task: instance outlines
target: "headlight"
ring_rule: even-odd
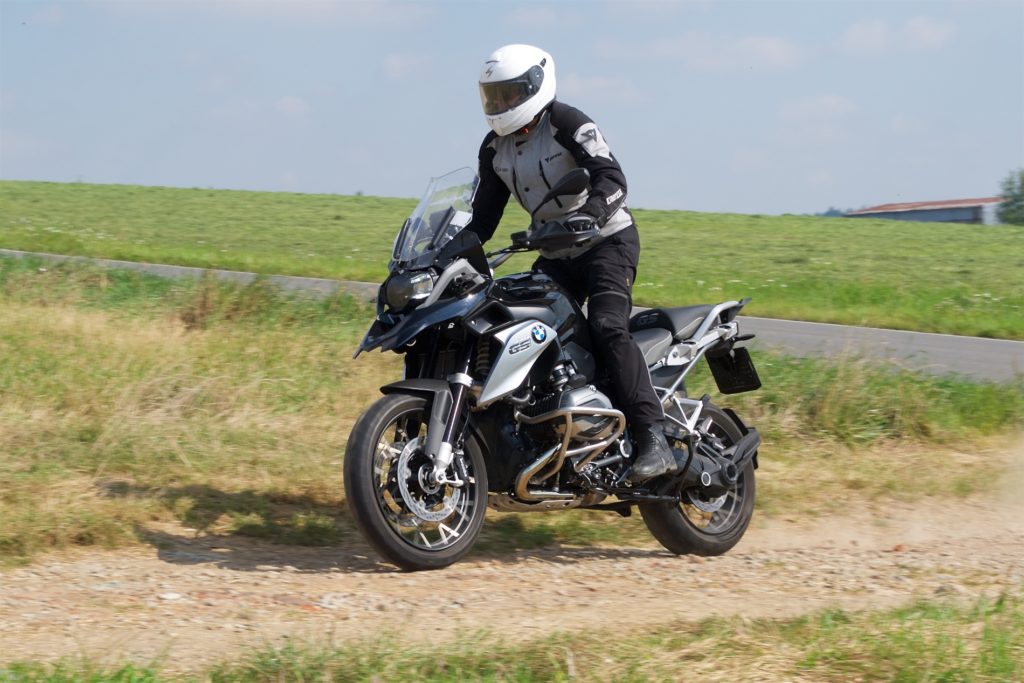
[[[394,311],[399,311],[407,307],[411,301],[418,301],[427,298],[433,289],[434,280],[430,272],[419,272],[417,273],[397,273],[388,279],[385,290],[385,298],[389,308]]]

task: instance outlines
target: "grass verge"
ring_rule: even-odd
[[[129,272],[105,271],[71,263],[41,271],[38,263],[0,258],[0,536],[0,562],[20,562],[49,549],[71,546],[113,546],[147,540],[145,526],[156,521],[177,522],[200,533],[237,534],[283,543],[342,546],[358,542],[344,506],[340,473],[345,441],[353,421],[378,394],[377,387],[400,374],[396,355],[368,354],[353,362],[352,351],[373,313],[344,296],[320,301],[289,298],[262,283],[237,288],[212,282],[173,282]],[[758,500],[762,513],[803,514],[832,511],[852,500],[969,494],[989,486],[1007,442],[1024,421],[1024,384],[978,384],[886,371],[850,358],[837,363],[758,356],[765,389],[725,401],[764,433]],[[651,543],[639,519],[609,521],[607,513],[492,515],[479,552],[500,552],[560,543]],[[706,373],[692,382],[692,393],[714,392]]]
[[[1024,271],[1024,228],[795,216],[762,216],[635,210],[644,246],[634,296],[641,305],[678,305],[752,297],[750,315],[1024,340],[1024,279],[1007,275]],[[0,181],[0,247],[66,254],[251,271],[371,281],[383,279],[395,233],[416,202],[404,199],[106,185]],[[526,214],[512,205],[491,244],[496,248],[509,243],[510,234],[527,226]],[[530,264],[530,256],[519,256],[502,271],[513,272]]]
[[[851,680],[1004,682],[1024,679],[1024,605],[1019,597],[1005,596],[972,604],[921,602],[894,610],[859,614],[833,609],[794,619],[717,618],[695,623],[679,622],[628,633],[603,629],[559,635],[520,644],[508,644],[491,634],[480,634],[435,648],[420,646],[396,648],[393,637],[338,647],[292,644],[259,652],[238,663],[226,663],[193,678],[163,676],[159,663],[148,667],[126,666],[114,670],[85,662],[48,665],[25,663],[0,667],[0,680],[24,682],[202,680],[216,682],[281,681],[359,681],[412,680],[430,682],[475,680],[492,681],[658,681],[691,679],[781,681],[847,681]]]

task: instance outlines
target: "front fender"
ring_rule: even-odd
[[[428,456],[433,458],[439,452],[444,437],[445,427],[452,410],[453,397],[449,384],[442,380],[417,378],[403,380],[391,383],[381,387],[380,391],[384,394],[406,394],[426,398],[430,411],[427,438],[424,449]]]

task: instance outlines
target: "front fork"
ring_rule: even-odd
[[[444,485],[463,486],[464,482],[454,470],[449,474],[455,456],[456,446],[461,442],[465,425],[464,415],[467,407],[467,395],[472,385],[472,379],[468,372],[472,360],[473,348],[467,345],[465,355],[457,362],[456,371],[443,380],[421,377],[408,378],[380,387],[383,394],[403,394],[424,397],[430,405],[425,443],[423,447],[424,453],[430,458],[432,465],[429,471],[424,473],[429,485]]]
[[[454,478],[450,479],[447,472],[455,459],[455,446],[462,436],[461,426],[463,413],[466,409],[466,394],[473,385],[473,378],[469,376],[469,366],[472,356],[468,354],[459,371],[447,377],[452,395],[452,407],[445,421],[443,435],[434,452],[431,448],[431,432],[427,432],[427,454],[434,462],[433,478],[435,483],[460,486],[465,483],[453,469]]]

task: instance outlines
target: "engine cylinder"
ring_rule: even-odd
[[[609,436],[615,428],[616,422],[614,418],[607,415],[588,413],[590,409],[603,410],[614,410],[611,402],[607,396],[592,386],[586,386],[561,393],[558,412],[569,411],[572,416],[570,438],[575,441],[599,441]]]

